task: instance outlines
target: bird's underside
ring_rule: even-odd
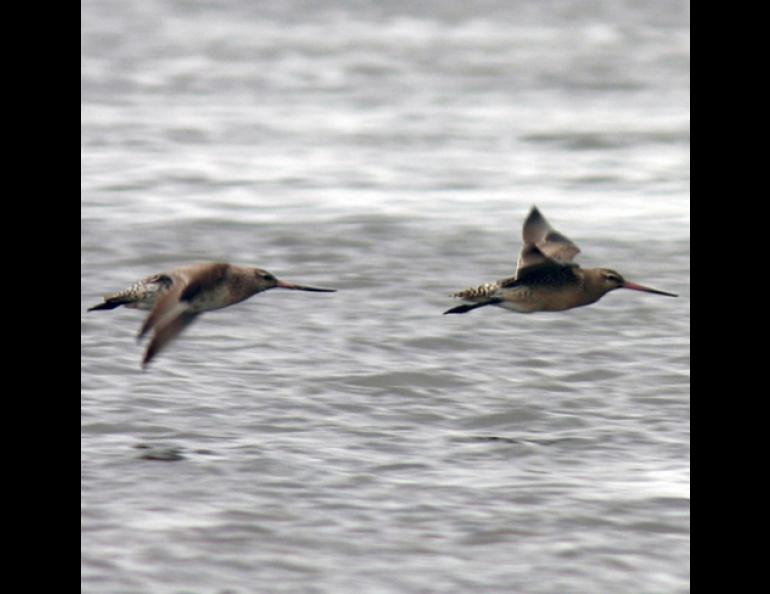
[[[522,313],[528,313],[542,309],[564,309],[549,296],[557,297],[566,288],[579,285],[580,281],[577,264],[573,263],[562,264],[552,260],[548,260],[521,270],[519,275],[465,290],[454,294],[454,297],[473,302],[454,307],[444,313],[460,314],[488,305],[495,305]]]

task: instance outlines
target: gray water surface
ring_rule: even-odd
[[[689,35],[686,3],[446,2],[228,3],[99,1],[82,3],[82,400],[82,590],[85,594],[420,593],[510,592],[523,594],[689,592]],[[620,290],[587,308],[526,316],[486,307],[462,316],[442,316],[454,291],[513,274],[523,220],[532,204],[581,248],[580,264],[615,268],[631,280],[680,294],[678,299]],[[204,315],[142,373],[136,336],[144,314],[126,309],[86,313],[88,305],[144,276],[187,263],[214,260],[260,266],[289,281],[338,288],[334,294],[269,291],[236,306]]]

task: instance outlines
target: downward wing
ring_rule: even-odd
[[[145,367],[154,357],[158,353],[187,327],[192,323],[199,314],[184,311],[172,318],[165,318],[162,324],[156,325],[153,337],[148,346],[143,357],[142,366]]]

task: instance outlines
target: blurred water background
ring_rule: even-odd
[[[409,593],[689,593],[689,3],[680,1],[519,0],[388,2],[82,0],[82,15],[82,464],[82,592],[86,594]],[[521,224],[532,204],[582,248],[581,265],[613,267],[634,281],[680,294],[678,299],[618,290],[587,309],[527,316],[487,307],[462,316],[442,316],[453,291],[511,275],[521,242]],[[287,280],[338,288],[333,295],[272,290],[231,308],[205,315],[142,373],[136,336],[143,314],[130,310],[84,313],[104,293],[181,264],[215,260],[260,266]]]

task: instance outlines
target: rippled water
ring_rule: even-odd
[[[398,2],[257,3],[101,2],[82,3],[82,592],[87,593],[183,593],[510,592],[531,594],[689,592],[689,38],[686,5],[677,3],[509,2],[411,4]],[[521,224],[532,203],[583,249],[578,259],[585,266],[611,266],[635,281],[680,294],[678,299],[618,290],[586,309],[526,316],[486,307],[463,316],[442,316],[452,291],[510,275],[520,243]],[[102,295],[155,272],[203,260],[223,260],[264,267],[285,280],[339,288],[333,295],[272,290],[236,306],[204,315],[144,373],[139,365],[144,345],[135,341],[143,313],[129,310],[85,313]]]

